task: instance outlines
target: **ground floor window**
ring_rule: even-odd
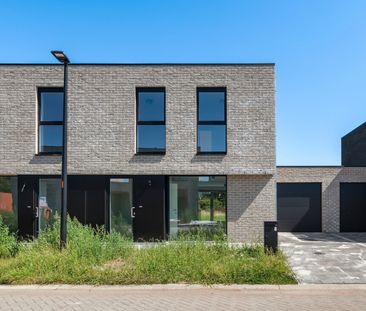
[[[132,236],[132,220],[131,216],[132,198],[132,178],[115,178],[110,180],[110,225],[111,231],[115,231],[128,236]]]
[[[10,231],[14,233],[18,231],[18,205],[17,194],[18,196],[17,189],[17,177],[10,177],[0,176],[0,216],[5,224],[8,226]]]
[[[170,226],[169,233],[171,238],[182,232],[192,232],[200,230],[210,233],[221,231],[226,232],[226,176],[173,176],[169,178],[169,210]]]
[[[61,183],[60,179],[50,178],[48,179],[39,179],[39,203],[38,218],[39,232],[45,229],[49,226],[53,224],[58,217],[60,217],[61,207]]]

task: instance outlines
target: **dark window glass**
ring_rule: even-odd
[[[199,121],[225,121],[225,92],[208,92],[200,91],[199,94]]]
[[[139,96],[138,100],[139,104],[138,109],[138,121],[164,121],[164,92],[139,92],[138,96]]]
[[[62,153],[63,147],[62,136],[63,138],[63,90],[59,88],[53,88],[51,89],[39,89],[39,97],[38,95],[39,103],[39,150],[40,153]]]
[[[198,125],[198,144],[200,152],[226,152],[226,125]]]
[[[137,91],[137,153],[164,153],[166,148],[165,127],[165,90],[162,88],[139,88]]]
[[[198,124],[197,128],[198,134],[198,153],[226,153],[227,146],[226,145],[226,88],[199,88],[197,92],[198,104]]]
[[[43,121],[63,121],[63,92],[42,92],[41,95],[41,109],[40,120]]]
[[[226,176],[173,176],[169,178],[169,214],[170,222],[169,231],[170,237],[182,234],[199,231],[206,233],[207,238],[211,239],[215,233],[226,231]]]
[[[62,134],[63,126],[61,125],[40,125],[39,129],[40,151],[46,153],[61,153],[62,151],[62,138],[63,132]]]
[[[165,125],[138,125],[137,131],[137,135],[139,143],[139,152],[152,152],[150,153],[159,152],[165,152]]]

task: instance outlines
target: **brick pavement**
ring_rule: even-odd
[[[0,310],[113,310],[177,310],[202,310],[206,311],[211,310],[269,310],[273,311],[292,310],[353,310],[365,310],[366,302],[366,285],[311,285],[289,286],[216,286],[212,287],[176,285],[142,286],[131,287],[111,286],[96,287],[84,286],[69,286],[0,286]]]
[[[288,233],[281,232],[279,235],[280,247],[288,258],[288,262],[295,273],[300,283],[307,284],[366,284],[366,233]]]

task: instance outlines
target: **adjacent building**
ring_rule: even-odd
[[[275,101],[274,64],[73,64],[69,67],[68,90],[68,214],[83,223],[101,226],[133,236],[136,241],[167,239],[180,233],[201,230],[210,233],[225,231],[232,242],[260,242],[263,238],[263,222],[276,220]],[[63,119],[63,65],[19,65],[1,64],[0,72],[0,212],[7,223],[22,236],[36,236],[54,221],[60,211],[61,193],[60,185]]]
[[[280,231],[301,232],[366,232],[366,122],[346,135],[342,139],[342,166],[305,166],[299,167],[283,166],[277,167],[277,193],[278,215],[278,227]]]

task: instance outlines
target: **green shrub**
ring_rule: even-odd
[[[15,255],[18,249],[18,244],[17,239],[14,233],[9,232],[9,227],[5,225],[3,221],[1,215],[0,217],[0,258],[5,258],[10,257]]]

